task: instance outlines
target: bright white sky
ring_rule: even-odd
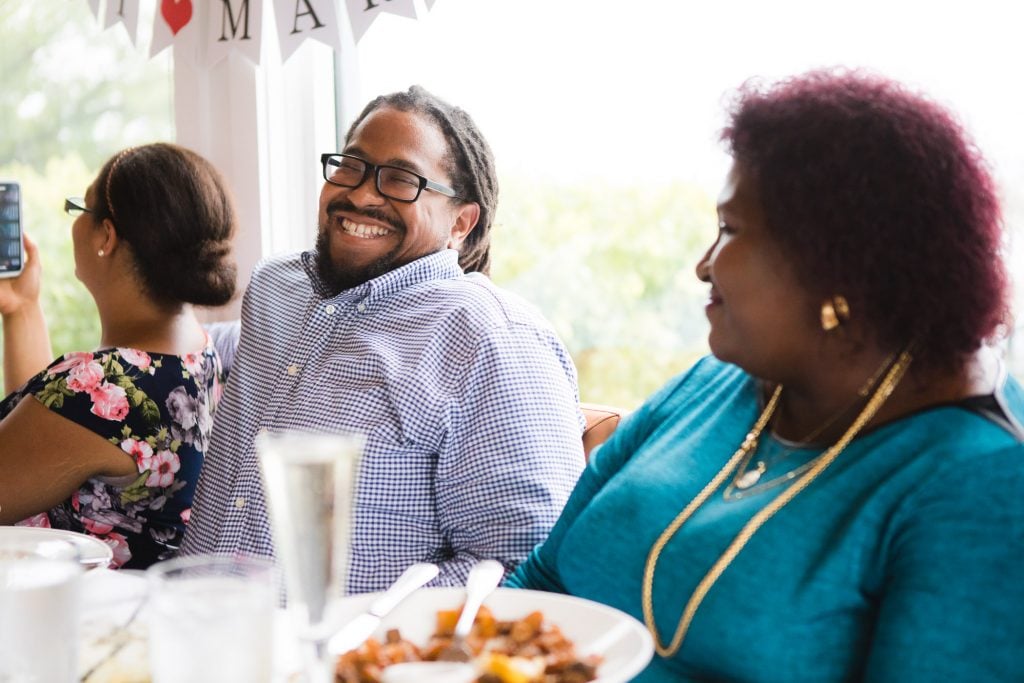
[[[855,3],[814,0],[711,0],[701,3],[679,0],[439,0],[417,21],[390,15],[378,19],[359,44],[360,101],[418,82],[471,112],[493,145],[501,170],[568,180],[582,176],[639,178],[644,174],[691,180],[713,189],[721,179],[726,164],[715,137],[723,121],[722,95],[751,76],[777,77],[826,65],[866,66],[920,87],[958,112],[995,165],[1004,183],[1024,188],[1024,91],[1019,86],[1024,58],[1024,10],[1017,1],[859,0]]]

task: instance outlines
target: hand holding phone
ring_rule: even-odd
[[[20,186],[17,182],[9,181],[0,181],[0,278],[8,278],[18,276],[24,268],[25,256],[23,251],[22,232],[22,208]]]
[[[23,251],[24,267],[22,273],[16,277],[0,278],[0,315],[5,316],[24,310],[28,307],[38,305],[41,292],[41,275],[40,258],[38,248],[28,234],[23,234]]]

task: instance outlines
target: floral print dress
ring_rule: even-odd
[[[220,361],[211,341],[202,352],[180,356],[144,352],[126,347],[65,354],[0,403],[0,420],[7,416],[21,400],[31,395],[49,409],[103,437],[135,459],[138,475],[115,478],[98,477],[86,480],[69,499],[50,510],[23,521],[18,525],[50,527],[85,533],[98,538],[113,548],[112,568],[144,568],[173,554],[181,543],[212,426],[212,415],[221,393],[223,378]]]

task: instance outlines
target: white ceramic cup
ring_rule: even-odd
[[[0,680],[21,683],[73,683],[78,681],[78,617],[81,594],[80,584],[83,569],[77,561],[34,557],[23,557],[18,559],[0,558]]]
[[[270,559],[253,557],[189,556],[158,563],[146,571],[150,583],[149,620],[149,647],[153,683],[251,683],[270,682],[272,673],[273,623],[278,596],[278,584],[273,563]]]

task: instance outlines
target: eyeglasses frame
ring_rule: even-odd
[[[64,211],[69,215],[76,218],[84,213],[92,213],[93,210],[85,206],[85,199],[81,197],[69,197],[65,198]]]
[[[466,201],[458,196],[454,189],[431,180],[406,168],[385,164],[374,164],[355,155],[335,152],[337,153],[323,153],[320,158],[325,181],[333,185],[350,189],[359,188],[371,174],[374,178],[374,185],[378,193],[391,200],[406,203],[413,203],[418,200],[424,189],[433,191],[450,198]],[[380,185],[380,174],[383,169],[391,169],[410,174],[419,180],[419,185],[415,197],[408,199],[397,198],[383,192]],[[363,175],[355,185],[342,184],[332,180],[328,176],[328,160],[333,157],[342,157],[352,159],[365,164]]]

